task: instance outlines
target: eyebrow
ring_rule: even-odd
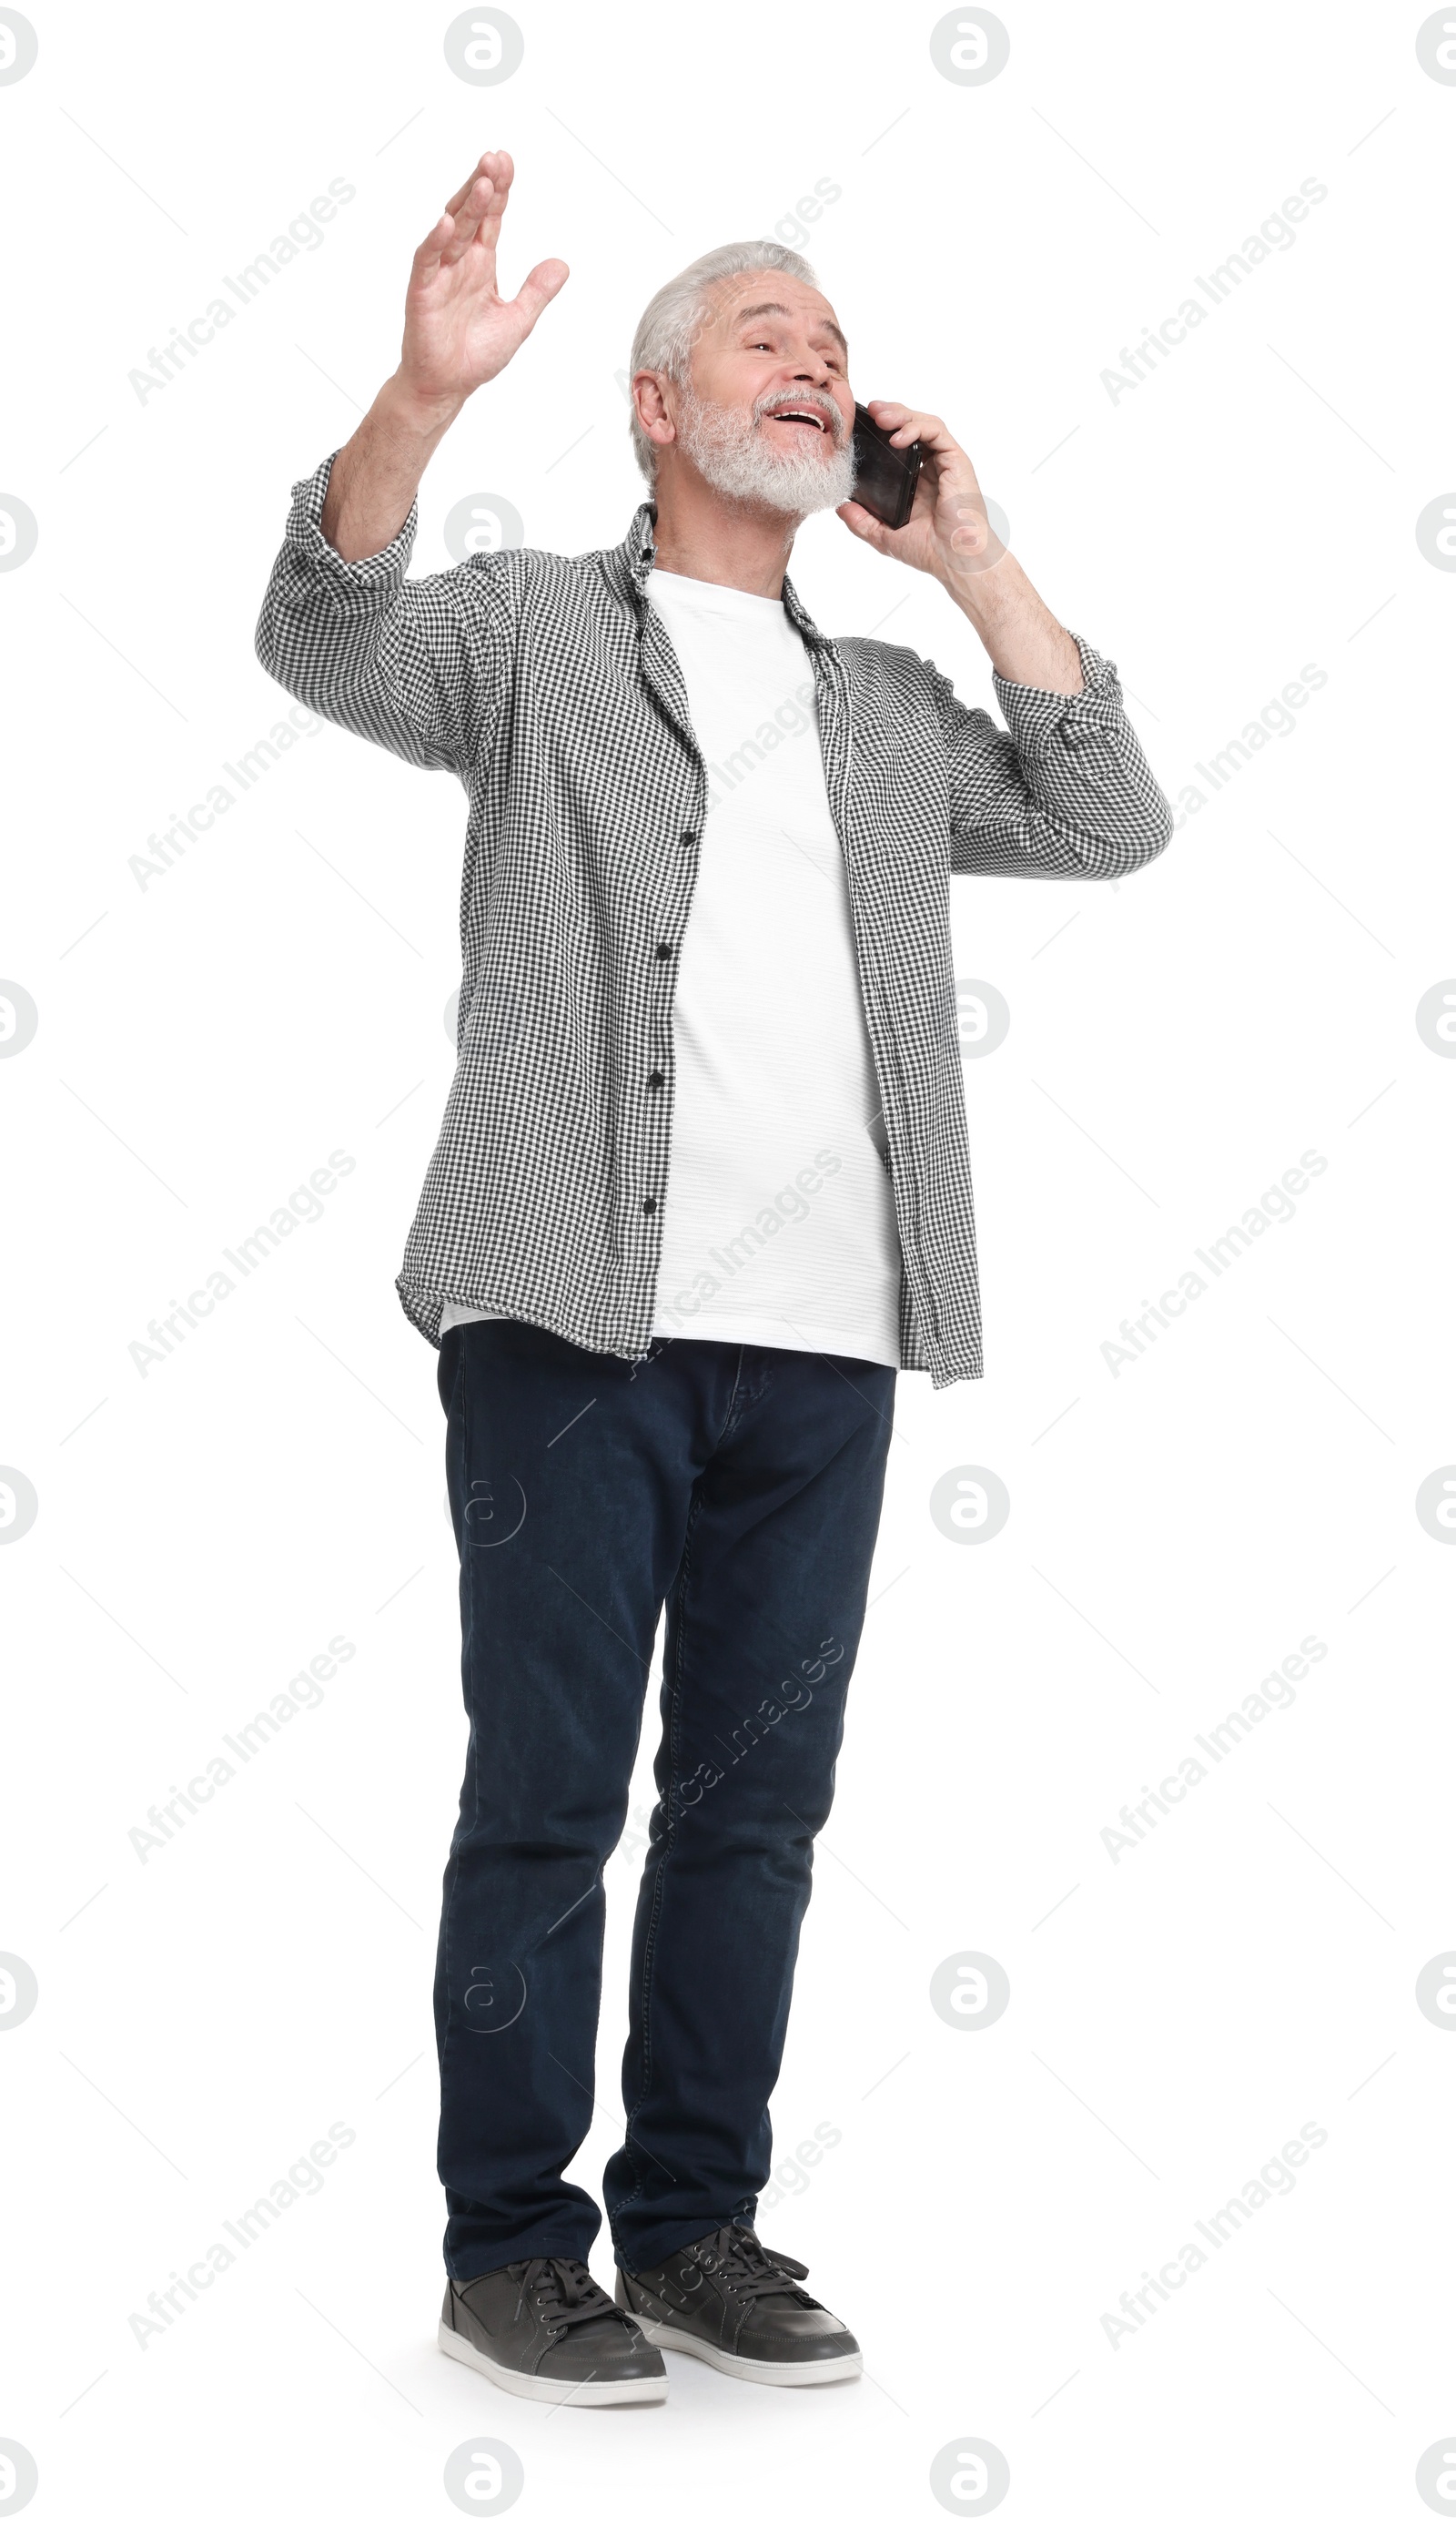
[[[734,320],[735,325],[741,325],[755,318],[772,314],[791,319],[791,311],[780,302],[764,302],[739,311]],[[837,325],[831,320],[819,320],[821,329],[831,334],[847,358],[847,341]]]

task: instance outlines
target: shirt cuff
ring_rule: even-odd
[[[370,602],[377,590],[392,594],[404,580],[418,527],[418,500],[392,539],[378,553],[346,562],[325,535],[320,525],[335,452],[322,462],[312,477],[295,483],[284,541],[298,553],[310,571],[326,584],[339,608]]]
[[[1008,729],[1019,750],[1056,742],[1071,748],[1118,733],[1127,725],[1123,697],[1115,663],[1107,659],[1079,635],[1072,632],[1081,661],[1083,691],[1072,696],[1006,680],[993,672],[993,688]]]

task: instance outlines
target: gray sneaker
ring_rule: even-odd
[[[533,2400],[593,2406],[660,2402],[667,2397],[665,2364],[631,2316],[616,2306],[579,2259],[548,2256],[515,2262],[462,2284],[448,2279],[437,2339],[440,2350],[479,2371],[503,2390]]]
[[[859,2345],[847,2328],[796,2284],[807,2277],[807,2266],[764,2248],[747,2222],[733,2222],[683,2248],[652,2271],[617,2274],[616,2293],[619,2306],[635,2317],[648,2344],[688,2353],[736,2378],[778,2386],[814,2385],[859,2376],[863,2365]]]

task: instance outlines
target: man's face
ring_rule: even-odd
[[[852,493],[854,400],[847,374],[847,346],[828,302],[816,290],[777,270],[740,275],[718,286],[711,315],[695,339],[688,393],[666,390],[681,452],[713,486],[730,498],[761,503],[799,517],[843,503]]]
[[[757,418],[766,444],[816,448],[821,453],[845,443],[853,426],[854,399],[848,382],[847,345],[828,302],[816,290],[777,270],[737,276],[718,288],[716,310],[697,337],[691,365],[692,388],[704,402],[736,406]]]

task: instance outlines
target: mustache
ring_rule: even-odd
[[[755,427],[764,418],[779,410],[794,408],[809,408],[823,415],[833,445],[837,448],[843,445],[848,433],[843,415],[831,396],[822,390],[807,389],[796,392],[781,391],[761,400],[754,406],[753,421]]]

